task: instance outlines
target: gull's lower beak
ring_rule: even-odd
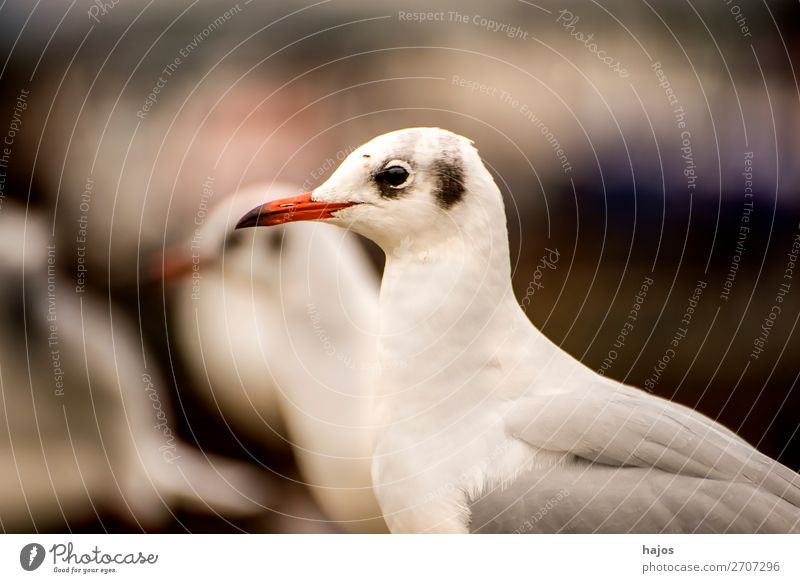
[[[272,201],[255,208],[242,217],[236,225],[236,229],[258,226],[273,226],[295,221],[333,218],[333,212],[358,204],[354,202],[320,202],[311,200],[311,192],[301,195]]]

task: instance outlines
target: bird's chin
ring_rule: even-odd
[[[319,222],[333,225],[337,227],[366,237],[372,239],[372,233],[370,215],[370,207],[372,206],[367,203],[362,203],[337,211],[330,216],[319,220]]]

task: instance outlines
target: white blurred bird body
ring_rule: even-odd
[[[199,280],[188,277],[179,284],[174,303],[174,335],[179,349],[187,360],[193,388],[211,410],[219,413],[236,432],[243,432],[274,447],[282,447],[284,430],[278,406],[278,392],[264,357],[274,341],[273,325],[277,316],[269,302],[254,301],[254,294],[262,295],[272,290],[254,290],[250,281],[225,276],[221,268],[198,269]],[[226,272],[233,271],[230,265]]]
[[[178,338],[205,396],[233,428],[273,442],[278,439],[292,446],[302,477],[327,516],[345,528],[357,532],[386,530],[372,491],[370,472],[373,430],[369,413],[372,381],[376,370],[378,283],[365,254],[353,235],[328,226],[309,224],[299,230],[230,234],[241,213],[272,192],[287,192],[285,185],[253,185],[234,194],[212,210],[200,235],[199,272],[202,278],[195,297],[180,303]],[[186,281],[182,297],[192,293],[193,282]]]
[[[265,203],[244,216],[238,226],[269,226],[296,220],[323,220],[370,237],[384,249],[387,259],[380,299],[380,377],[374,392],[378,427],[372,477],[384,517],[392,532],[544,531],[603,532],[792,532],[800,529],[800,476],[751,447],[722,426],[695,411],[596,374],[545,337],[530,322],[513,296],[504,207],[500,193],[469,140],[438,128],[415,128],[384,134],[355,150],[324,184],[308,195]],[[532,518],[544,507],[552,508],[543,520]]]

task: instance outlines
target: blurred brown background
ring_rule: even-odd
[[[543,1],[471,2],[188,2],[28,2],[8,0],[0,6],[0,139],[7,138],[0,215],[16,204],[42,220],[58,248],[58,268],[72,289],[79,263],[86,266],[85,286],[106,310],[117,310],[136,323],[137,341],[154,354],[182,438],[207,451],[249,463],[286,490],[262,516],[235,521],[183,509],[155,530],[329,531],[301,487],[263,468],[294,476],[293,460],[231,430],[191,395],[184,363],[169,351],[169,293],[144,277],[153,255],[188,234],[209,175],[219,196],[255,181],[278,179],[314,188],[334,169],[325,162],[385,131],[416,125],[442,126],[473,139],[506,197],[516,289],[532,320],[553,340],[596,370],[690,405],[723,423],[790,467],[800,470],[800,411],[799,366],[800,270],[791,247],[800,235],[800,97],[797,62],[800,57],[800,10],[796,2]],[[140,526],[99,512],[54,530],[140,530]],[[35,305],[24,302],[0,324],[11,341],[24,343]],[[86,256],[77,254],[76,236],[85,215]],[[688,325],[683,321],[698,282],[702,287]],[[767,338],[760,353],[753,354],[758,338]]]

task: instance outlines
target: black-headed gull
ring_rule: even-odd
[[[262,204],[243,217],[238,226],[276,225],[299,220],[323,220],[369,237],[382,247],[387,257],[380,298],[380,379],[374,390],[381,427],[376,438],[372,477],[384,516],[392,532],[545,531],[612,532],[787,532],[800,530],[800,475],[761,453],[712,420],[688,408],[596,374],[549,340],[531,324],[513,295],[505,214],[501,194],[470,140],[438,128],[414,128],[381,135],[354,151],[324,184],[307,194]]]
[[[330,226],[309,223],[297,229],[246,232],[233,230],[241,214],[266,198],[291,191],[291,186],[279,184],[255,184],[222,199],[195,228],[189,241],[168,251],[155,270],[163,270],[168,279],[180,275],[183,281],[174,302],[177,340],[194,376],[194,385],[206,401],[222,414],[234,432],[242,431],[273,444],[285,425],[285,443],[291,444],[303,479],[327,516],[345,529],[356,532],[385,532],[386,528],[372,490],[370,473],[373,429],[370,424],[370,399],[377,343],[378,280],[355,236]]]

